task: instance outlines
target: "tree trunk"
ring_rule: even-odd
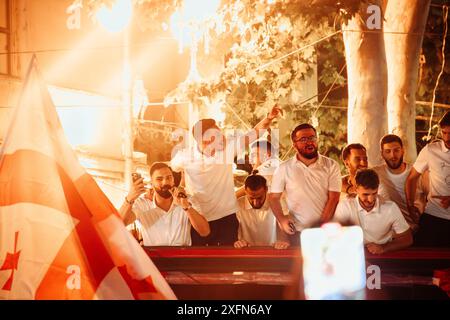
[[[429,10],[430,0],[389,0],[386,7],[385,16],[384,34],[388,75],[388,97],[387,101],[388,123],[388,128],[389,132],[399,135],[403,140],[406,152],[405,157],[406,161],[411,162],[415,160],[417,152],[416,152],[415,119],[416,113],[415,96],[417,88],[420,51]]]
[[[348,143],[362,143],[367,149],[369,161],[369,166],[379,165],[382,161],[379,149],[379,140],[387,131],[387,113],[386,109],[387,87],[387,70],[381,18],[381,30],[369,30],[366,23],[371,15],[366,13],[367,6],[363,6],[358,14],[342,26],[348,77]],[[377,4],[381,7],[381,0]]]

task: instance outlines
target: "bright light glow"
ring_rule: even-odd
[[[140,113],[142,107],[146,106],[150,103],[149,102],[146,90],[144,85],[144,81],[140,79],[136,79],[133,86],[133,99],[132,97],[133,104],[133,113],[135,118],[139,117],[139,111]]]
[[[173,50],[168,46],[161,46],[158,42],[144,47],[133,56],[132,66],[132,70],[138,70],[140,75],[152,72],[164,72],[164,70],[159,62],[166,57],[170,55],[170,50]],[[105,92],[110,91],[110,88],[118,86],[124,80],[124,69],[121,63],[110,67],[107,74],[105,74],[103,78],[107,80],[100,84],[97,90],[100,92]],[[163,82],[170,81],[171,74],[163,74],[158,78]],[[125,75],[126,77],[130,77],[132,75]]]
[[[116,2],[111,9],[104,5],[97,11],[96,16],[97,20],[110,32],[115,33],[119,32],[125,29],[128,25],[130,23],[133,11],[133,6],[131,0],[116,0]]]
[[[120,124],[121,101],[94,94],[83,91],[52,86],[48,86],[48,89],[55,105],[65,134],[70,144],[74,147],[82,145],[86,147],[92,152],[96,154],[101,154],[106,157],[118,157],[121,143],[121,129]]]
[[[303,272],[306,298],[315,300],[326,299],[342,299],[351,298],[366,286],[366,276],[362,228],[357,226],[347,227],[341,227],[335,224],[330,224],[323,228],[307,229],[301,233],[301,248],[303,260]]]
[[[285,32],[292,29],[291,23],[290,23],[289,19],[285,18],[286,19],[282,19],[279,25],[279,31],[281,32]]]
[[[185,0],[182,9],[173,14],[170,20],[170,27],[174,36],[179,42],[181,51],[183,47],[192,45],[192,41],[199,41],[205,34],[207,27],[201,25],[210,20],[217,20],[216,12],[220,4],[220,0]]]
[[[217,10],[220,4],[220,0],[184,0],[184,18],[188,21],[196,21],[200,22],[208,20]]]
[[[44,77],[48,83],[57,83],[62,82],[67,75],[71,73],[75,74],[75,73],[85,66],[83,65],[88,58],[91,51],[87,49],[97,45],[98,45],[98,38],[100,34],[96,29],[95,31],[88,33],[77,43],[72,46],[72,50],[69,50],[63,54],[52,56],[52,64],[47,67],[44,71]]]
[[[223,110],[224,101],[220,100],[216,100],[215,102],[211,103],[208,107],[208,109],[211,115],[213,115],[213,117],[220,125],[220,127],[224,123],[226,116],[225,112]]]

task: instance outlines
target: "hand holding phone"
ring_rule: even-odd
[[[132,179],[133,183],[129,192],[126,198],[127,201],[132,203],[133,202],[142,194],[146,192],[146,189],[143,180],[142,176],[138,173],[132,173]]]
[[[132,173],[132,181],[135,182],[141,178],[142,178],[141,174],[137,173]]]
[[[187,195],[183,187],[174,187],[169,191],[173,194],[171,195],[176,198],[187,199]]]

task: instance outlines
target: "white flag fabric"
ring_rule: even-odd
[[[90,175],[83,169],[65,137],[53,103],[37,67],[37,59],[33,57],[28,71],[19,103],[15,109],[0,152],[0,299],[176,299],[174,293],[150,259],[125,227],[118,213]]]

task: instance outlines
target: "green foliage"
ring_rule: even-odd
[[[226,62],[222,71],[213,79],[197,83],[182,83],[168,98],[168,103],[175,101],[188,101],[201,110],[207,108],[210,103],[224,105],[223,109],[226,113],[225,127],[242,128],[242,120],[249,126],[255,125],[270,109],[274,104],[281,105],[287,116],[288,127],[293,127],[300,122],[316,121],[322,136],[322,152],[333,154],[337,157],[345,141],[346,123],[346,109],[320,109],[306,97],[301,97],[299,92],[304,80],[311,76],[317,63],[318,49],[324,58],[324,65],[318,79],[324,86],[342,86],[345,82],[345,78],[339,71],[344,63],[335,57],[342,58],[343,46],[341,37],[337,35],[315,45],[311,44],[335,32],[334,25],[337,18],[347,18],[357,10],[360,2],[350,2],[345,9],[334,1],[322,1],[320,6],[310,6],[307,2],[289,1],[276,1],[271,6],[260,1],[248,0],[246,1],[227,1],[220,13],[222,29],[216,28],[212,42],[213,54],[226,52]],[[289,134],[281,137],[281,153],[288,151],[290,145]],[[229,48],[224,48],[225,43]]]
[[[346,79],[339,72],[343,65],[343,46],[341,36],[337,34],[320,43],[320,39],[335,33],[342,20],[348,19],[356,12],[363,1],[350,0],[344,1],[318,0],[301,1],[275,0],[269,4],[265,1],[257,0],[223,0],[216,23],[210,26],[211,46],[211,55],[222,58],[225,62],[223,68],[213,78],[193,83],[185,82],[165,98],[167,103],[177,102],[190,102],[200,110],[200,117],[212,105],[221,105],[226,117],[224,125],[231,128],[243,128],[244,124],[248,127],[255,125],[275,103],[284,108],[289,129],[300,122],[312,122],[316,124],[321,135],[321,151],[337,158],[341,148],[345,142],[346,122],[346,109],[331,109],[319,107],[315,100],[328,104],[332,100],[322,94],[317,97],[302,97],[300,93],[303,81],[312,75],[319,58],[321,64],[318,82],[327,90],[332,85],[339,87],[344,85]],[[172,0],[168,1],[140,0],[135,3],[139,8],[140,25],[147,29],[158,29],[180,5],[181,1]],[[290,146],[288,134],[281,138],[281,153],[287,152]],[[333,97],[332,104],[345,105],[341,97]],[[199,66],[207,59],[199,50]]]
[[[419,78],[419,84],[416,96],[417,100],[428,101],[432,101],[433,97],[433,91],[436,84],[437,78],[442,66],[443,60],[442,51],[444,28],[443,12],[442,8],[435,6],[431,6],[425,32],[422,48],[422,53],[425,60],[420,69]],[[445,56],[446,64],[437,89],[435,102],[439,103],[450,104],[450,92],[448,84],[450,83],[450,46],[449,41],[450,29],[447,34]],[[417,121],[417,141],[419,151],[426,143],[426,137],[429,126],[429,121]],[[437,134],[437,120],[449,109],[435,107],[431,133],[433,139]],[[431,108],[428,106],[422,106],[418,105],[416,110],[418,116],[431,117]]]

